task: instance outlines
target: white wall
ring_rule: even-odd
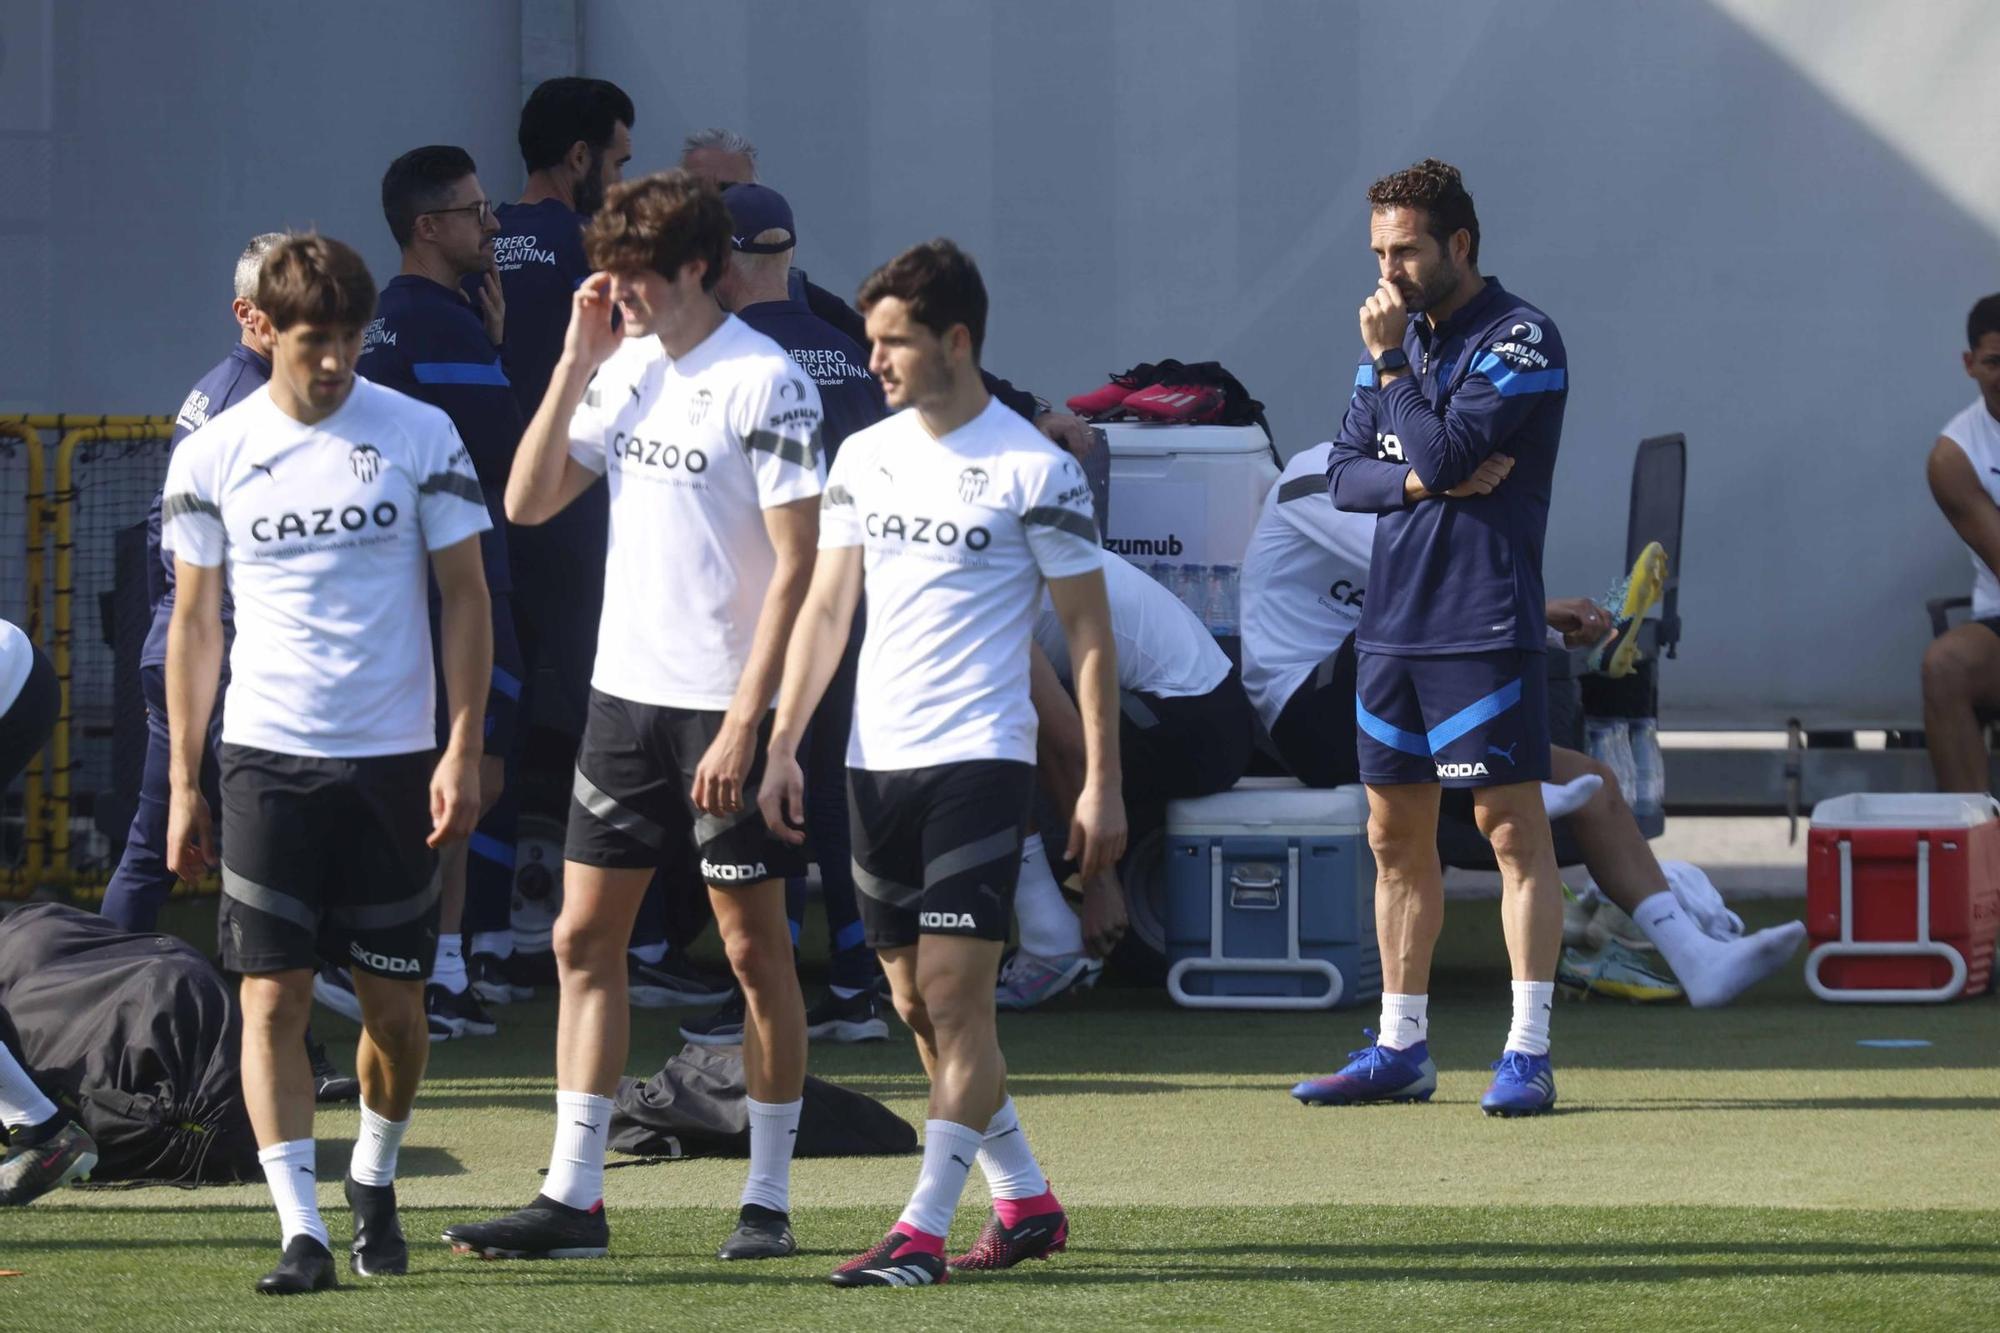
[[[361,249],[379,283],[394,275],[398,261],[378,204],[381,173],[397,154],[425,143],[459,143],[473,154],[488,192],[511,197],[522,179],[513,130],[518,109],[521,31],[518,0],[351,0],[314,8],[236,0],[142,5],[110,0],[0,0],[0,228],[9,238],[0,279],[0,411],[173,412],[195,379],[224,354],[236,333],[228,308],[234,257],[257,231],[313,226]]]
[[[1431,153],[1461,164],[1481,209],[1485,266],[1552,313],[1571,349],[1573,386],[1550,542],[1550,590],[1596,593],[1617,573],[1632,448],[1640,436],[1682,429],[1692,443],[1682,658],[1665,675],[1668,720],[1684,725],[1913,721],[1923,598],[1966,586],[1965,558],[1925,495],[1920,463],[1940,424],[1971,397],[1956,360],[1970,300],[2000,286],[2000,161],[1990,153],[2000,38],[1979,0],[1674,0],[1640,6],[1537,0],[1370,4],[1272,0],[820,0],[580,0],[582,71],[620,81],[639,103],[635,168],[670,166],[687,130],[717,123],[748,132],[800,215],[801,263],[838,290],[911,241],[950,233],[979,255],[995,298],[988,363],[1056,399],[1139,360],[1220,358],[1265,402],[1287,453],[1331,433],[1352,376],[1353,309],[1372,284],[1362,193],[1371,178]],[[522,9],[545,0],[368,0],[312,9],[233,1],[144,7],[103,0],[0,0],[0,409],[167,410],[226,342],[230,257],[252,231],[311,223],[363,246],[380,279],[394,266],[374,194],[385,162],[418,142],[464,142],[495,195],[514,191]]]
[[[1621,5],[1528,0],[1383,5],[1189,0],[820,3],[585,0],[585,69],[625,84],[641,107],[636,166],[668,165],[685,130],[718,123],[749,133],[800,216],[801,264],[838,289],[910,241],[945,232],[979,255],[995,300],[987,363],[1056,399],[1139,360],[1219,358],[1265,401],[1286,453],[1331,433],[1352,376],[1355,307],[1372,285],[1362,192],[1373,177],[1433,153],[1462,166],[1483,218],[1485,266],[1554,315],[1571,349],[1572,395],[1550,540],[1550,590],[1596,594],[1618,573],[1632,448],[1643,435],[1685,430],[1691,453],[1682,657],[1665,674],[1668,720],[1688,726],[1914,720],[1924,598],[1966,586],[1963,555],[1926,496],[1921,461],[1940,424],[1972,395],[1957,363],[1966,308],[2000,283],[2000,161],[1990,153],[2000,37],[1977,0],[1890,6],[1863,0],[1739,0]]]

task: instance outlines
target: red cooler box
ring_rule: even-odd
[[[1822,1000],[1852,1002],[1935,1002],[1984,993],[1990,985],[2000,913],[2000,803],[1985,795],[1948,794],[1854,794],[1821,801],[1813,809],[1808,851],[1807,926],[1814,945],[1804,967],[1808,985]]]

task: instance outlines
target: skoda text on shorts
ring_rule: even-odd
[[[231,696],[222,736],[222,797],[231,839],[222,860],[221,954],[224,967],[242,974],[244,1096],[283,1228],[285,1256],[258,1289],[284,1293],[332,1285],[332,1259],[314,1198],[313,1081],[302,1045],[316,957],[348,957],[362,1011],[363,1130],[347,1186],[358,1220],[353,1262],[358,1273],[399,1272],[407,1262],[392,1191],[396,1159],[428,1053],[422,986],[437,942],[436,846],[468,835],[478,805],[479,718],[491,665],[490,614],[477,537],[491,525],[467,452],[446,415],[353,374],[376,291],[358,255],[338,242],[312,235],[288,238],[267,255],[255,303],[273,348],[270,384],[190,436],[172,456],[162,506],[165,545],[175,554],[179,594],[169,632],[166,672],[171,744],[170,865],[186,879],[214,864],[210,814],[198,787],[202,746],[222,664],[221,598],[225,567],[236,610]],[[432,654],[423,602],[427,568],[439,586],[450,731],[441,759],[434,748]]]
[[[1551,319],[1478,271],[1479,221],[1456,168],[1432,158],[1371,185],[1370,243],[1381,277],[1358,314],[1365,354],[1327,471],[1338,507],[1377,515],[1368,589],[1355,639],[1360,776],[1369,789],[1371,843],[1377,859],[1386,1013],[1415,1010],[1415,1022],[1384,1031],[1391,1045],[1427,1031],[1428,973],[1444,906],[1435,839],[1440,784],[1472,787],[1479,830],[1491,841],[1503,878],[1503,916],[1513,971],[1515,1016],[1498,1076],[1484,1104],[1491,1113],[1549,1110],[1555,1098],[1547,1067],[1547,1023],[1561,933],[1560,885],[1539,780],[1549,775],[1541,554],[1568,383],[1562,341]]]
[[[805,1010],[795,974],[782,881],[807,869],[803,850],[772,835],[757,816],[757,795],[784,644],[811,575],[822,484],[820,399],[811,381],[779,346],[721,310],[713,293],[729,251],[730,219],[714,186],[678,170],[615,186],[585,236],[595,273],[576,290],[565,348],[508,477],[507,512],[519,524],[543,523],[603,475],[611,488],[604,609],[566,840],[564,904],[555,934],[565,1017],[557,1038],[558,1121],[548,1181],[533,1204],[503,1219],[451,1227],[446,1236],[463,1252],[565,1256],[603,1253],[608,1243],[601,1198],[609,1104],[629,1048],[626,953],[637,908],[679,817],[691,816],[719,927],[747,1006],[743,1044],[752,1126],[751,1167],[742,1198],[745,1226],[788,1213],[789,1164],[805,1071]]]
[[[1028,1147],[1005,1089],[993,995],[1029,814],[1036,748],[1028,669],[1032,622],[1045,582],[1068,635],[1088,753],[1067,847],[1090,876],[1117,859],[1125,834],[1118,770],[1113,642],[1088,487],[1076,463],[988,394],[977,370],[988,302],[973,262],[947,240],[909,250],[873,274],[860,291],[875,372],[896,415],[849,438],[827,479],[814,583],[788,649],[762,809],[772,831],[798,842],[804,783],[796,757],[801,734],[833,671],[864,588],[868,610],[848,755],[855,870],[865,925],[932,1080],[923,1169],[909,1205],[883,1242],[835,1272],[836,1285],[921,1285],[945,1278],[944,1237],[975,1156],[994,1188],[996,1213],[975,1253],[1046,1253],[1066,1243],[1067,1223]]]

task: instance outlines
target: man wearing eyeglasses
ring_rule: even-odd
[[[480,546],[492,601],[494,658],[484,720],[484,756],[480,764],[481,820],[470,841],[450,844],[439,852],[442,878],[440,940],[426,1002],[432,1040],[495,1033],[497,1026],[471,989],[462,940],[464,933],[508,929],[516,816],[511,804],[496,805],[505,789],[505,761],[513,745],[524,669],[514,628],[505,529],[500,503],[510,462],[525,424],[500,357],[507,308],[493,258],[499,223],[476,175],[473,159],[459,147],[436,145],[412,150],[392,162],[382,181],[383,212],[402,253],[402,270],[384,288],[356,369],[362,376],[446,411],[470,455],[493,521]],[[316,994],[331,1007],[344,1011],[352,996],[346,978],[330,970],[322,974]],[[477,301],[468,301],[460,287],[476,279]]]

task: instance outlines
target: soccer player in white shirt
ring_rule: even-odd
[[[357,1064],[363,1099],[361,1130],[344,1187],[355,1219],[350,1266],[363,1277],[405,1272],[408,1252],[396,1214],[393,1174],[429,1049],[422,988],[438,942],[437,846],[469,836],[477,810],[480,722],[491,665],[490,611],[477,537],[491,526],[467,452],[444,413],[354,376],[376,289],[359,255],[338,241],[307,234],[285,239],[264,260],[255,303],[273,346],[270,383],[190,436],[172,454],[162,500],[163,544],[175,554],[177,595],[165,663],[170,741],[169,867],[189,881],[217,863],[210,813],[200,791],[201,758],[224,655],[220,608],[225,577],[237,611],[229,703],[221,740],[222,798],[229,841],[221,863],[220,941],[223,967],[241,974],[243,1096],[284,1231],[284,1259],[256,1284],[263,1294],[296,1294],[336,1285],[327,1231],[315,1205],[314,1083],[303,1042],[318,957],[349,964],[364,1018]],[[433,668],[426,610],[427,567],[442,592],[442,648],[451,727],[442,757],[435,748]]]
[[[1077,464],[987,393],[978,371],[988,301],[976,267],[952,242],[938,240],[907,251],[873,274],[860,291],[875,372],[896,415],[847,439],[827,480],[817,570],[788,649],[762,804],[768,826],[792,844],[802,841],[803,778],[795,755],[806,724],[834,671],[865,584],[867,615],[848,758],[855,873],[868,943],[877,950],[932,1081],[922,1172],[908,1207],[883,1241],[832,1274],[836,1286],[931,1285],[948,1277],[943,1241],[975,1157],[991,1186],[996,1210],[972,1251],[949,1260],[950,1269],[999,1269],[1064,1248],[1069,1224],[1027,1144],[1006,1087],[993,996],[1033,793],[1036,725],[1028,681],[1030,629],[1045,580],[1069,639],[1085,733],[1087,770],[1067,842],[1088,876],[1117,860],[1126,834],[1120,787],[1114,649],[1089,488]]]
[[[1230,789],[1245,772],[1251,755],[1255,722],[1238,674],[1209,631],[1173,592],[1114,552],[1101,554],[1111,615],[1120,695],[1120,748],[1128,826],[1135,841],[1163,823],[1167,802]],[[1048,853],[1039,831],[1028,839],[1016,901],[1020,945],[1004,966],[995,1000],[1002,1010],[1025,1010],[1092,984],[1129,924],[1122,889],[1114,869],[1082,884],[1082,918],[1069,906],[1058,883],[1074,869]],[[1083,741],[1063,628],[1046,595],[1033,625],[1032,693],[1038,720],[1039,825],[1051,829],[1067,828],[1069,807],[1084,775]]]
[[[606,474],[611,500],[604,608],[566,841],[563,906],[554,934],[561,992],[557,1053],[557,1130],[546,1187],[527,1207],[495,1221],[451,1226],[444,1235],[459,1251],[494,1257],[594,1257],[607,1253],[609,1234],[602,1205],[604,1153],[614,1092],[629,1049],[626,952],[641,899],[678,822],[690,816],[721,935],[747,1004],[743,1048],[752,1145],[738,1228],[718,1252],[726,1260],[790,1255],[789,1166],[802,1104],[807,1034],[784,900],[784,878],[806,872],[804,851],[771,835],[757,816],[757,795],[784,646],[810,579],[818,529],[821,403],[810,378],[773,342],[722,311],[713,294],[731,248],[731,219],[715,186],[678,171],[616,185],[584,234],[593,273],[577,290],[563,353],[509,473],[506,512],[517,524],[543,523]]]

